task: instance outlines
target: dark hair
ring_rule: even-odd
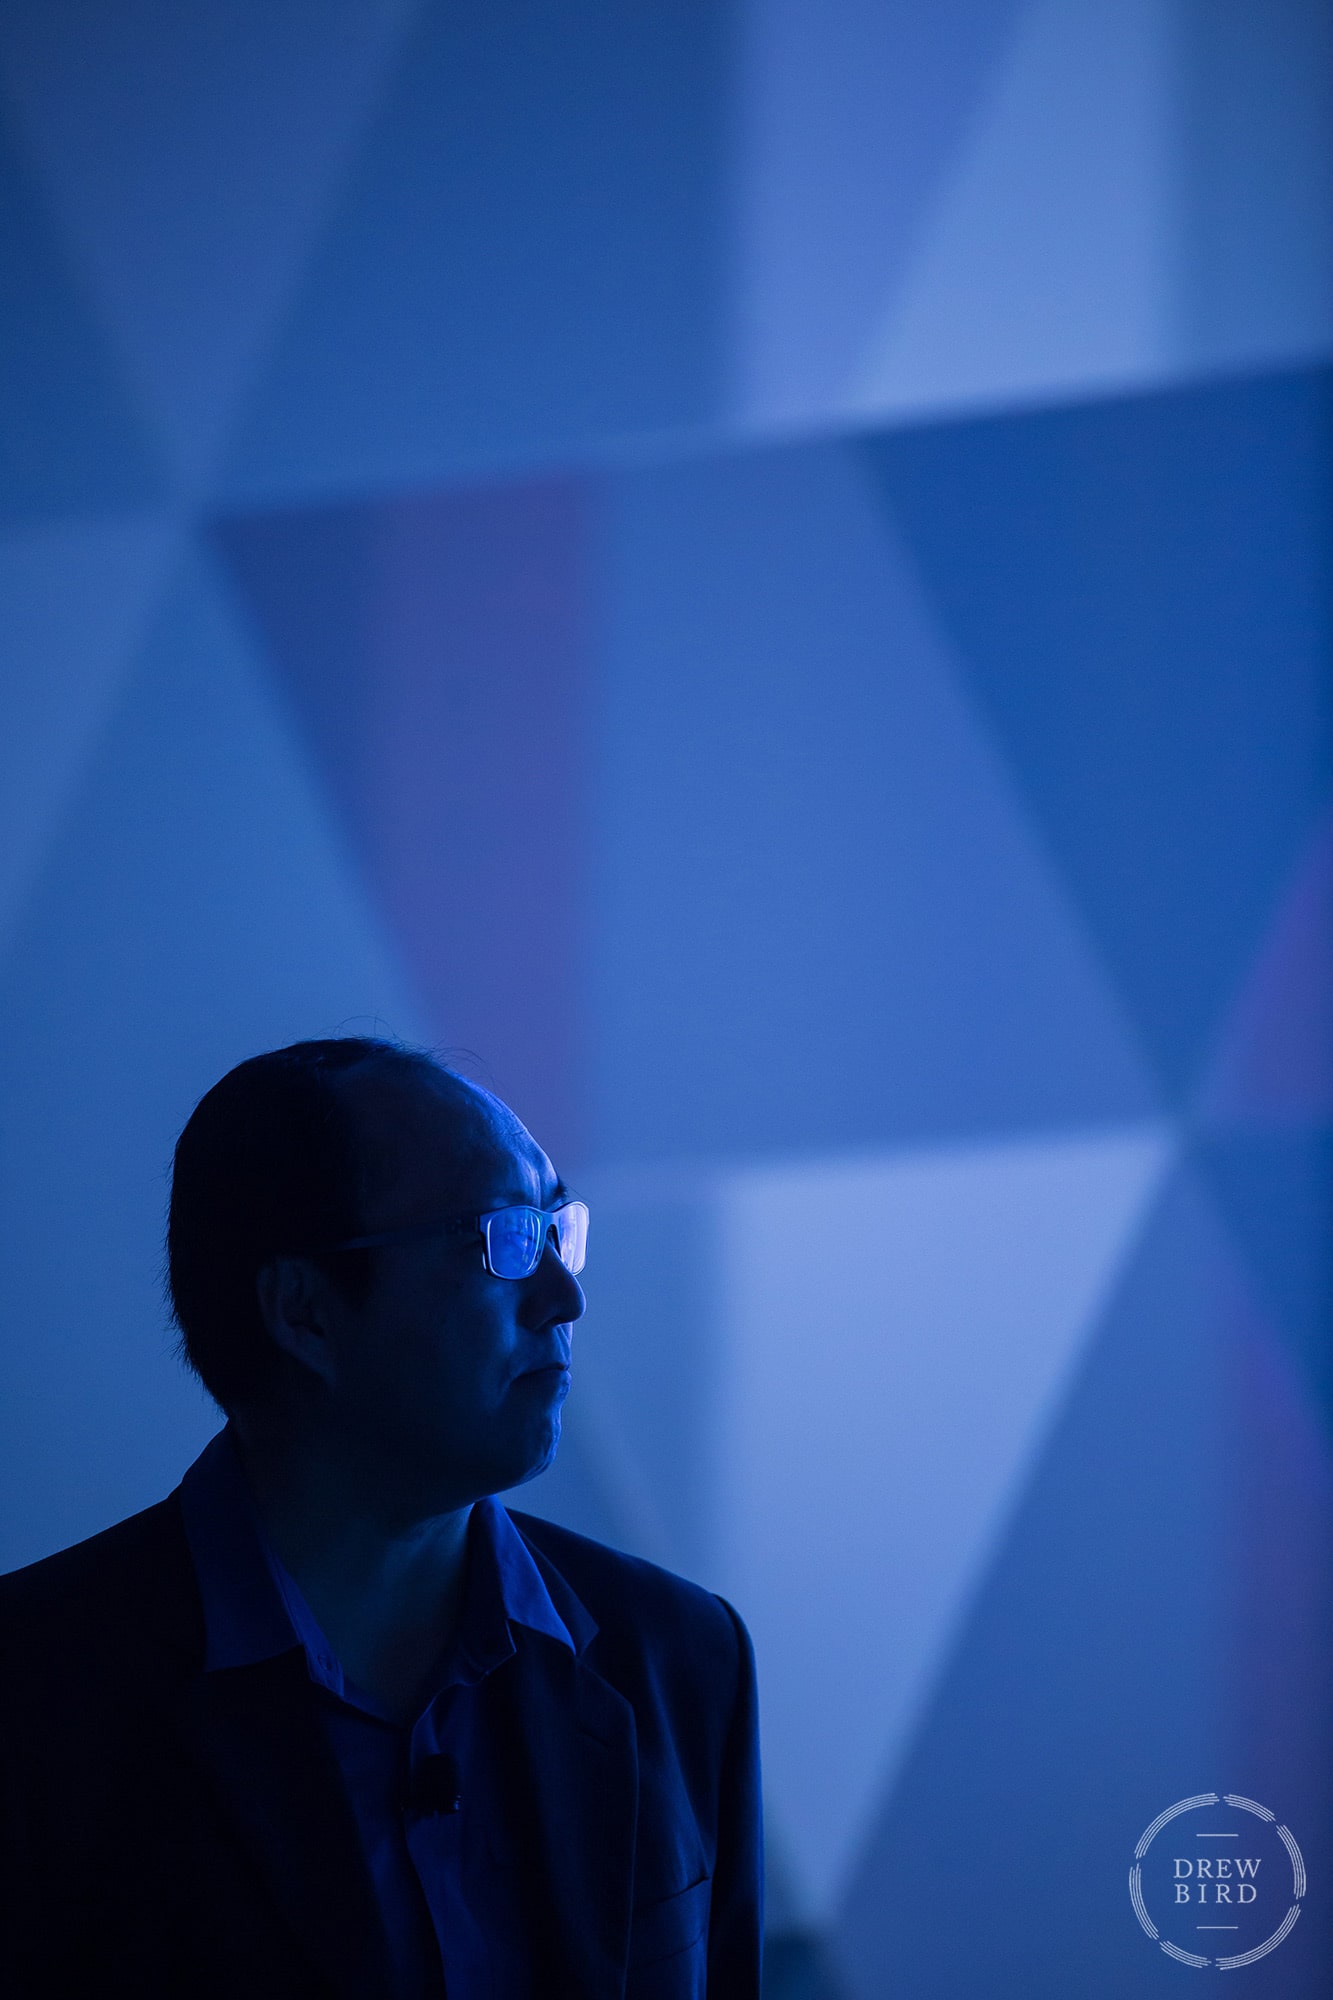
[[[430,1056],[388,1041],[363,1036],[301,1042],[248,1059],[227,1073],[196,1105],[175,1147],[167,1235],[167,1286],[183,1358],[224,1411],[257,1398],[271,1381],[280,1359],[259,1310],[256,1281],[259,1268],[274,1254],[309,1254],[356,1232],[363,1193],[363,1161],[354,1126],[339,1085],[351,1071],[370,1065],[452,1074]],[[328,1259],[325,1268],[347,1297],[360,1301],[372,1282],[375,1252],[362,1250]]]

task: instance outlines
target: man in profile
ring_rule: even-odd
[[[168,1235],[170,1292],[185,1355],[229,1419],[169,1498],[87,1542],[0,1580],[0,1985],[5,1996],[130,1993],[145,2000],[317,2000],[519,2000],[758,1995],[760,1836],[753,1664],[745,1628],[720,1599],[663,1571],[503,1506],[493,1497],[549,1466],[559,1441],[588,1216],[507,1106],[427,1057],[375,1040],[299,1043],[240,1064],[199,1103],[176,1146]]]

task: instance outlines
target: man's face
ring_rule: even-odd
[[[467,1229],[434,1233],[376,1251],[376,1276],[363,1305],[332,1300],[329,1331],[332,1367],[327,1410],[352,1458],[364,1465],[387,1501],[410,1514],[440,1512],[529,1479],[550,1464],[559,1442],[563,1402],[570,1384],[572,1326],[586,1307],[581,1288],[548,1240],[539,1264],[526,1279],[506,1280],[486,1270],[481,1235]],[[484,1093],[444,1080],[377,1073],[348,1081],[353,1116],[366,1144],[371,1184],[358,1233],[366,1234],[519,1204],[553,1208],[566,1194],[546,1156],[510,1112]]]

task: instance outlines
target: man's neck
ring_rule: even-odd
[[[275,1441],[259,1426],[232,1424],[240,1461],[272,1548],[299,1588],[349,1680],[362,1687],[400,1724],[413,1720],[429,1694],[432,1678],[457,1631],[463,1596],[470,1505],[419,1519],[375,1505],[361,1490],[363,1483],[325,1440]]]

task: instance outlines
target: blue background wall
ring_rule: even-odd
[[[267,0],[0,6],[0,1564],[25,1562],[161,1496],[217,1420],[174,1361],[158,1292],[167,1160],[191,1103],[231,1061],[294,1036],[377,1024],[475,1059],[595,1205],[590,1302],[561,1462],[524,1500],[732,1595],[753,1626],[763,1679],[774,1994],[1149,1995],[1192,1977],[1144,1938],[1125,1891],[1135,1840],[1165,1805],[1209,1788],[1266,1801],[1301,1840],[1313,1885],[1290,1941],[1243,1976],[1256,1995],[1324,1992],[1333,1951],[1330,1703],[1333,1387],[1328,1338],[1333,1170],[1333,812],[1330,787],[1333,21],[1323,0],[559,0]]]

